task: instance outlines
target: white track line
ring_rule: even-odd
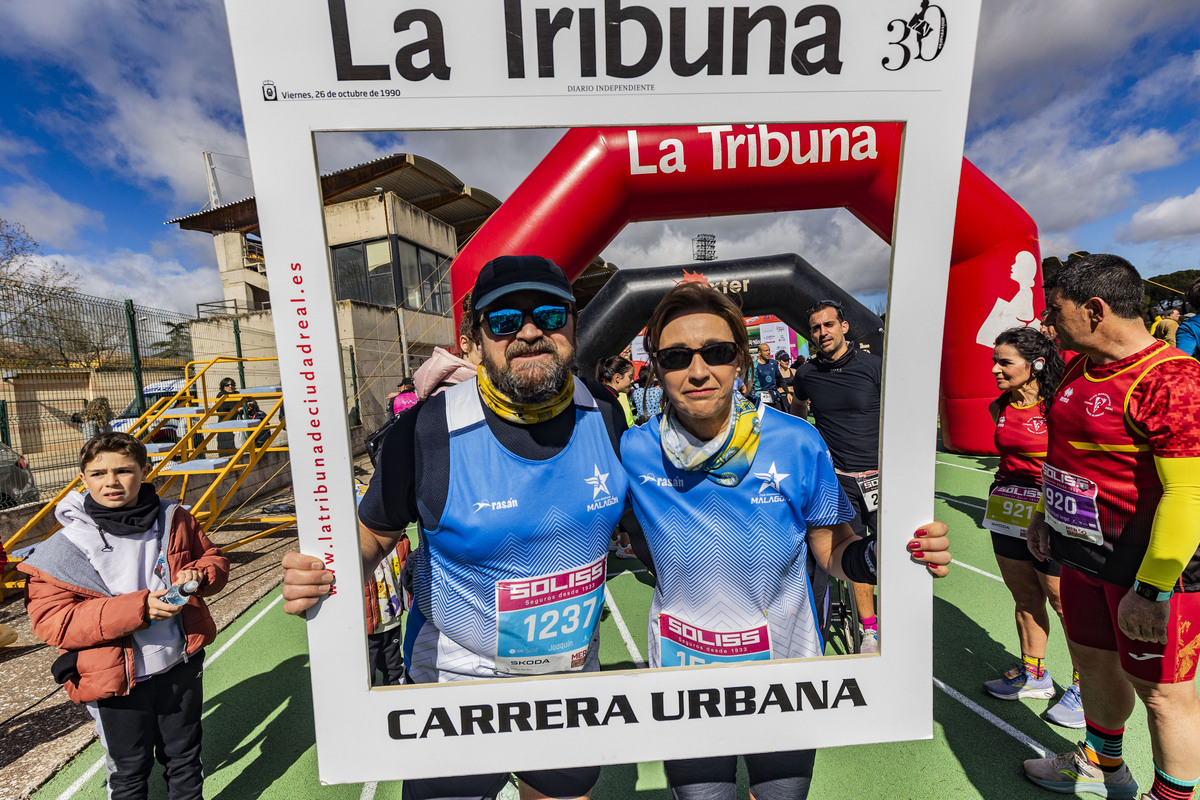
[[[1003,578],[986,571],[967,564],[959,559],[955,558],[952,563],[955,566],[961,567],[993,580],[1003,583]]]
[[[266,614],[272,608],[282,600],[282,595],[280,595],[245,625],[211,656],[205,660],[202,668],[206,669],[236,641]],[[60,795],[56,800],[68,800],[78,793],[82,788],[103,766],[105,758],[101,757]]]
[[[966,470],[978,472],[990,475],[994,475],[995,470],[986,470],[975,467],[972,467],[958,464],[937,459],[936,464],[944,465]]]
[[[628,652],[633,660],[635,668],[641,669],[647,666],[621,615],[613,597],[606,584],[605,589],[606,602],[613,619],[618,628]]]
[[[98,760],[82,775],[61,794],[57,800],[67,800],[75,795],[100,769],[104,762],[103,757]]]
[[[1040,756],[1045,757],[1054,756],[1054,751],[1046,747],[1007,723],[946,684],[934,676],[933,681],[935,686],[949,696],[957,701],[982,718],[1028,747]]]
[[[211,656],[205,660],[203,667],[207,668],[235,642],[275,606],[283,600],[282,595],[280,595],[261,611],[234,635],[220,648]]]
[[[377,782],[372,781],[364,784],[360,798],[360,800],[372,800],[374,799],[377,787]]]
[[[986,504],[958,498],[935,491],[935,498],[942,499],[949,503],[975,508],[981,510],[986,510]]]

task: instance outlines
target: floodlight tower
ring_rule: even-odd
[[[711,261],[716,259],[715,248],[715,235],[711,234],[700,234],[692,239],[693,253],[693,258],[697,261]]]

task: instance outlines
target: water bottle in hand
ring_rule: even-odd
[[[172,585],[164,596],[162,596],[161,601],[167,604],[178,606],[184,605],[187,601],[188,597],[197,591],[199,587],[199,582],[195,580],[191,580],[181,584]]]

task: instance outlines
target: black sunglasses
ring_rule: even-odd
[[[488,326],[493,335],[500,336],[511,335],[520,330],[526,317],[530,317],[535,325],[543,331],[559,330],[565,326],[568,318],[568,306],[550,304],[537,307],[531,310],[511,309],[499,309],[488,312],[485,315]]]
[[[695,355],[700,354],[706,364],[710,366],[723,366],[733,363],[739,356],[739,347],[734,342],[718,342],[695,349],[681,346],[664,348],[657,351],[654,356],[657,363],[665,370],[679,370],[689,367]]]

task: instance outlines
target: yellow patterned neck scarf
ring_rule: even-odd
[[[511,422],[527,425],[543,422],[553,418],[564,411],[573,402],[574,378],[570,376],[557,396],[543,403],[537,404],[521,403],[510,398],[495,388],[488,377],[485,369],[482,364],[477,367],[477,378],[480,394],[485,404],[500,417]]]
[[[730,421],[725,433],[707,442],[700,442],[679,423],[672,407],[661,417],[660,436],[664,452],[676,467],[688,472],[703,471],[708,479],[723,486],[736,486],[747,475],[755,457],[760,437],[760,419],[753,403],[739,394],[734,399]]]

